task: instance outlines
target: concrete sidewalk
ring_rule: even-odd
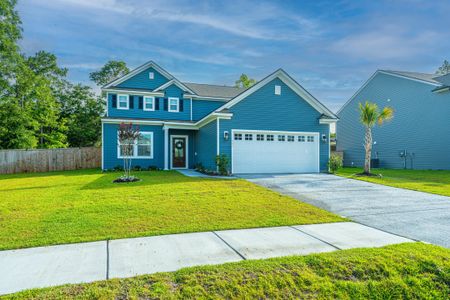
[[[114,278],[121,278],[158,272],[174,271],[185,267],[226,263],[250,259],[258,259],[292,255],[301,255],[361,247],[379,247],[395,243],[411,242],[411,240],[352,222],[276,227],[179,234],[96,242],[0,251],[0,295],[11,293],[26,289],[52,286],[70,283],[81,283]]]

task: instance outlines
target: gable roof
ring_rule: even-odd
[[[152,61],[148,61],[148,62],[138,67],[125,75],[110,82],[103,86],[102,88],[109,88],[119,84],[123,82],[137,74],[151,67],[169,80],[172,80],[174,77],[168,72],[154,62]]]
[[[332,119],[338,119],[338,117],[305,89],[282,69],[279,69],[274,72],[258,82],[254,85],[247,89],[243,91],[231,100],[222,106],[217,109],[216,108],[216,112],[231,108],[233,106],[241,101],[261,88],[274,79],[278,78],[282,81],[289,87],[298,95],[308,103],[315,109],[322,114],[329,116]]]
[[[186,92],[194,93],[190,88],[178,80],[178,79],[175,78],[171,80],[160,86],[153,91],[156,92],[164,89],[172,85],[176,85],[177,86],[182,90]]]
[[[228,98],[230,99],[236,96],[245,90],[245,88],[240,88],[222,85],[201,84],[197,83],[191,83],[185,82],[184,85],[190,88],[196,95],[201,96],[209,97]]]

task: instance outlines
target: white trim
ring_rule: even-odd
[[[187,135],[171,135],[170,138],[170,168],[173,169],[188,169],[189,163],[189,136]],[[172,149],[173,145],[173,138],[185,138],[186,141],[185,146],[185,154],[186,158],[185,163],[185,167],[184,167],[178,168],[180,167],[174,168],[173,165],[173,153]]]
[[[154,73],[152,70],[150,73],[149,71],[149,77],[148,75],[149,80],[154,80]]]
[[[104,93],[106,94],[106,100],[105,98],[106,108],[106,117],[108,117],[108,113],[110,105],[109,107],[109,94],[108,92]],[[111,109],[112,107],[112,102],[111,104]]]
[[[164,135],[164,170],[168,170],[168,165],[169,157],[168,159],[169,153],[168,154],[169,149],[168,145],[169,141],[168,137],[169,131],[169,129],[163,127]]]
[[[422,80],[413,78],[398,74],[387,71],[382,70],[378,70],[376,71],[375,71],[353,95],[338,111],[336,114],[339,115],[342,110],[368,85],[370,81],[372,81],[376,75],[381,74],[389,75],[395,77],[397,77],[405,79],[435,86],[439,86],[441,85]]]
[[[178,97],[168,97],[168,112],[179,112],[179,108],[180,100]],[[176,110],[172,110],[171,107],[171,100],[176,100],[177,102],[177,108]]]
[[[314,108],[321,113],[337,118],[334,113],[327,108],[308,92],[299,84],[294,80],[283,70],[279,69],[273,73],[257,83],[222,106],[217,109],[216,108],[216,112],[226,108],[230,108],[258,90],[276,78],[278,78],[282,81],[289,87],[298,95],[307,102]]]
[[[146,111],[155,111],[155,97],[153,96],[144,96],[143,99],[143,110]],[[152,109],[147,109],[146,106],[146,100],[150,100],[151,98],[152,102]]]
[[[185,94],[185,97],[189,97],[194,99],[196,100],[213,101],[222,102],[226,102],[232,99],[232,97],[221,97],[203,96],[199,95]]]
[[[217,118],[216,123],[217,121],[216,126],[217,135],[216,140],[216,155],[220,155],[220,118]]]
[[[166,71],[154,62],[150,61],[138,67],[127,74],[111,82],[106,84],[103,88],[107,88],[121,83],[123,82],[144,70],[151,67],[161,74],[163,76],[170,80],[174,78],[171,74]]]
[[[129,106],[130,98],[128,94],[117,94],[117,98],[116,109],[123,110],[129,110]],[[126,101],[127,106],[125,107],[120,107],[120,98],[121,96],[125,96],[127,100]]]
[[[154,136],[152,131],[142,131],[139,133],[144,134],[150,134],[151,140],[150,149],[151,147],[151,155],[149,156],[139,156],[137,155],[138,151],[138,140],[136,139],[133,143],[133,156],[128,157],[131,159],[153,159],[154,155],[153,150],[154,152],[154,140],[153,136]],[[117,157],[118,159],[122,159],[125,157],[120,155],[120,145],[118,135],[118,131],[117,134]]]
[[[102,121],[101,126],[102,143],[101,154],[102,155],[101,162],[101,167],[103,171],[104,169],[104,125]]]
[[[149,96],[153,96],[158,97],[156,96],[163,97],[165,93],[161,92],[155,92],[143,91],[128,89],[103,89],[102,91],[110,93],[118,94],[121,93],[127,93],[135,95],[145,96],[145,95]]]
[[[104,118],[100,120],[104,123],[111,124],[129,123],[145,125],[164,125],[164,121],[143,120],[123,119],[112,119]]]
[[[317,173],[320,173],[320,144],[321,142],[320,137],[320,133],[318,132],[314,132],[292,131],[284,131],[262,130],[254,130],[236,129],[232,129],[231,132],[231,171],[233,174],[234,166],[234,149],[233,145],[234,141],[234,134],[237,133],[267,133],[277,135],[277,134],[292,135],[312,135],[316,137],[317,143]]]
[[[336,123],[340,120],[336,119],[319,119],[319,124],[331,124]]]
[[[274,94],[277,95],[281,95],[281,86],[279,85],[275,85],[274,90]]]
[[[178,80],[179,79],[174,78],[173,79],[163,84],[155,89],[154,92],[159,92],[157,91],[163,90],[172,85],[176,85],[177,86],[184,91],[187,91],[193,94],[195,94],[195,92],[194,92]]]

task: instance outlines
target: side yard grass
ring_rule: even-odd
[[[421,170],[375,169],[372,170],[373,173],[383,175],[380,177],[375,177],[355,176],[355,174],[363,172],[361,168],[343,168],[338,170],[337,175],[350,178],[402,188],[425,192],[447,196],[450,196],[450,171],[444,170]]]
[[[162,273],[123,279],[115,279],[91,283],[30,290],[7,296],[4,299],[188,299],[369,299],[447,299],[450,292],[450,250],[431,245],[419,243],[408,243],[380,248],[347,250],[329,253],[233,263],[217,266],[207,266],[183,269],[172,273]]]
[[[0,175],[0,250],[57,244],[187,232],[317,223],[341,221],[345,219],[331,213],[261,187],[244,180],[211,179],[186,177],[175,171],[150,171],[134,172],[143,180],[139,182],[115,184],[111,182],[121,173],[102,173],[98,170],[79,170],[61,172],[7,175]]]

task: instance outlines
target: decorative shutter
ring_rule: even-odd
[[[184,105],[183,101],[184,103],[183,99],[179,99],[179,111],[182,112],[183,112],[183,105],[184,107],[183,103]]]
[[[117,108],[117,96],[116,94],[112,94],[111,96],[112,100],[112,106],[113,108]]]
[[[168,98],[164,98],[164,110],[167,111],[168,111]]]
[[[134,97],[133,95],[129,95],[129,108],[133,109],[134,107]]]
[[[143,96],[139,96],[139,109],[143,109]]]
[[[155,110],[159,110],[159,102],[160,98],[156,97],[155,100]]]

